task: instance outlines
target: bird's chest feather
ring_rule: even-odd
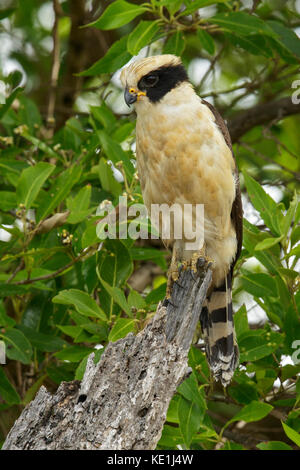
[[[234,164],[231,153],[214,121],[210,112],[204,105],[190,106],[179,106],[168,107],[164,106],[154,108],[152,112],[145,113],[137,118],[137,164],[145,205],[168,203],[193,204],[204,204],[206,213],[210,217],[215,217],[231,210],[231,206],[235,195],[235,186],[233,174]]]

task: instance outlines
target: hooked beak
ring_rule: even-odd
[[[138,91],[133,88],[128,89],[127,87],[126,87],[124,95],[124,98],[127,105],[129,106],[137,101],[139,101],[138,100],[140,96],[144,96],[147,94],[144,92]]]

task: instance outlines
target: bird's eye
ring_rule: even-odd
[[[158,82],[159,78],[157,75],[150,75],[143,77],[143,79],[141,81],[142,86],[147,87],[153,87]]]

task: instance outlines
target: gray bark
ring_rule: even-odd
[[[93,352],[89,357],[83,381],[63,382],[60,386],[53,396],[42,386],[33,401],[25,408],[9,433],[2,450],[15,449],[49,449],[82,449],[119,450],[154,449],[159,441],[170,401],[178,386],[188,375],[189,371],[187,363],[188,354],[195,330],[211,279],[211,270],[207,267],[195,276],[190,270],[181,271],[178,283],[174,284],[171,301],[167,306],[159,305],[155,315],[143,330],[135,336],[131,333],[124,338],[108,345],[99,362],[94,365]]]

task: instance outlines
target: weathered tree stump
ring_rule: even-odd
[[[188,270],[181,271],[178,283],[174,284],[171,301],[166,305],[160,304],[155,315],[143,330],[135,336],[131,333],[124,338],[108,345],[99,362],[95,366],[92,353],[89,357],[83,381],[63,382],[53,396],[42,386],[33,401],[25,408],[9,433],[2,449],[46,450],[79,449],[121,450],[154,449],[159,441],[170,401],[178,386],[188,375],[187,358],[195,330],[211,279],[211,270],[206,266],[196,275]]]

